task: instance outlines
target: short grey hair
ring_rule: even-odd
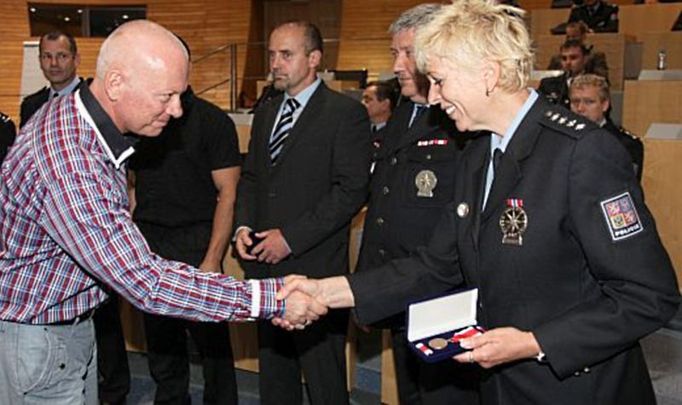
[[[424,3],[404,11],[390,26],[388,31],[392,36],[402,31],[416,28],[424,25],[430,22],[436,13],[441,10],[442,5],[437,3]]]

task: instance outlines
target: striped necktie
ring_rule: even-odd
[[[300,104],[297,100],[293,98],[287,99],[281,115],[277,124],[271,136],[269,144],[269,150],[272,163],[275,163],[280,153],[293,125],[293,116],[296,110],[299,108]]]

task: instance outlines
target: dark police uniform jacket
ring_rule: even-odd
[[[412,126],[407,128],[413,112],[414,102],[403,102],[396,110],[384,130],[384,141],[375,153],[375,162],[370,187],[370,198],[363,233],[362,243],[356,271],[362,271],[382,265],[393,259],[406,257],[427,243],[443,207],[453,198],[457,160],[460,152],[457,142],[461,142],[461,137],[454,124],[440,108],[432,107],[415,120]],[[435,187],[425,187],[421,192],[416,182],[428,172],[436,179]],[[390,321],[377,326],[398,326],[404,324],[404,316],[398,315]]]
[[[642,142],[638,137],[633,135],[622,127],[617,126],[608,117],[602,128],[615,136],[618,141],[624,146],[630,155],[632,162],[634,171],[639,181],[641,181],[643,167],[644,151]]]
[[[654,404],[655,398],[644,359],[638,340],[665,324],[675,313],[679,304],[679,292],[671,262],[659,239],[654,220],[644,203],[642,190],[632,171],[629,156],[616,140],[582,117],[551,105],[540,97],[522,121],[499,164],[484,212],[480,209],[490,151],[489,135],[474,139],[465,150],[459,167],[455,198],[442,215],[429,244],[414,257],[390,263],[386,267],[349,276],[356,307],[356,315],[361,321],[371,322],[402,310],[406,303],[453,287],[463,282],[479,288],[478,322],[487,329],[508,326],[533,332],[547,358],[545,364],[529,358],[487,370],[482,380],[482,403],[491,404]],[[509,205],[509,198],[521,202],[528,221],[520,246],[502,243],[504,233],[499,221]]]
[[[1,112],[0,113],[0,163],[2,163],[8,151],[8,148],[13,144],[16,134],[16,130],[15,126],[10,117]]]
[[[592,6],[584,5],[574,7],[571,11],[568,22],[584,21],[589,28],[596,32],[618,32],[618,6],[616,5],[608,4],[603,1],[599,0],[597,4]]]
[[[545,96],[550,103],[560,105],[570,110],[570,105],[568,81],[568,74],[564,72],[561,76],[542,78],[538,87],[538,92]]]

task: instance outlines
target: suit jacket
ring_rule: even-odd
[[[44,104],[48,101],[50,89],[49,87],[44,87],[36,92],[32,94],[25,97],[22,101],[20,108],[20,127],[23,127],[38,109]]]
[[[548,360],[543,364],[531,358],[489,369],[481,382],[483,404],[651,404],[656,401],[638,340],[665,324],[675,314],[680,300],[674,270],[657,234],[654,220],[644,203],[642,190],[633,173],[629,157],[615,139],[583,118],[539,99],[522,121],[499,164],[485,210],[480,211],[490,150],[490,135],[478,137],[467,146],[459,168],[454,201],[445,210],[429,244],[414,257],[392,263],[381,269],[349,275],[359,320],[371,321],[401,310],[410,301],[464,284],[479,288],[478,323],[488,329],[507,326],[533,332]],[[509,206],[508,198],[520,200],[528,221],[520,246],[504,244],[500,220]]]
[[[46,86],[34,93],[25,97],[22,101],[20,108],[20,128],[22,128],[28,121],[48,100],[50,92],[50,88]],[[79,85],[73,89],[74,93],[79,87]],[[79,78],[81,84],[83,82],[83,78]]]
[[[16,131],[15,126],[10,117],[0,112],[0,163],[2,163],[7,153],[8,149],[13,143],[16,135]]]
[[[599,0],[599,5],[594,13],[590,9],[591,7],[587,5],[575,6],[571,11],[568,22],[583,21],[591,29],[595,32],[618,32],[619,23],[618,20],[618,6],[616,5],[608,4],[601,0]]]
[[[369,175],[370,145],[370,127],[366,109],[358,102],[331,90],[321,83],[311,97],[292,129],[276,164],[271,163],[267,146],[283,95],[277,97],[257,110],[254,117],[249,148],[238,187],[235,225],[247,226],[257,231],[273,228],[280,228],[293,253],[276,266],[250,262],[243,263],[247,277],[255,278],[277,276],[295,273],[318,277],[348,273],[348,246],[350,221],[366,200]]]

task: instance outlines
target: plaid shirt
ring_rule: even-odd
[[[264,318],[283,315],[285,305],[274,298],[282,279],[239,281],[229,276],[201,272],[183,263],[165,260],[153,254],[130,218],[124,162],[133,153],[132,142],[119,132],[85,85],[77,93],[49,101],[23,128],[1,168],[0,191],[0,320],[36,324],[46,324],[70,320],[96,307],[107,298],[105,284],[142,311],[204,321]]]

